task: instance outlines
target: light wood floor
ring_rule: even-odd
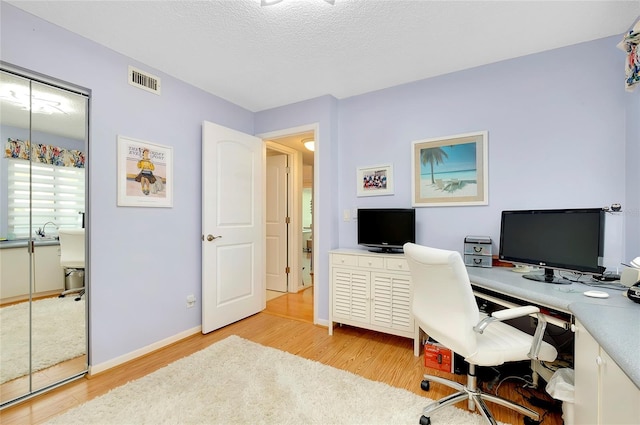
[[[431,391],[425,393],[420,388],[420,382],[425,371],[422,358],[413,356],[413,342],[408,339],[346,326],[336,327],[333,336],[329,336],[326,327],[312,325],[313,315],[311,300],[313,287],[296,294],[288,294],[269,302],[265,311],[206,335],[195,335],[150,354],[87,379],[80,379],[50,392],[6,409],[0,412],[0,422],[5,425],[14,424],[40,424],[61,413],[127,382],[144,376],[172,362],[202,349],[230,335],[235,335],[335,367],[353,372],[369,379],[380,381],[435,399],[451,393],[449,389],[437,384],[432,385]],[[522,417],[498,406],[490,405],[497,420],[513,424],[522,424]],[[520,384],[507,382],[500,387],[500,395],[521,403],[521,392],[529,392],[519,388]],[[562,420],[559,413],[544,416],[543,425],[562,425]],[[438,373],[462,381],[464,377],[448,374]],[[437,425],[437,416],[433,416],[433,424]],[[543,413],[540,408],[532,408]]]

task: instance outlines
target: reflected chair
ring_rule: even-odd
[[[477,408],[483,417],[491,424],[497,424],[485,402],[492,402],[514,410],[530,418],[535,423],[539,423],[541,417],[537,412],[503,398],[483,392],[477,388],[476,366],[497,366],[506,362],[530,360],[553,361],[557,355],[556,349],[542,340],[546,324],[544,317],[536,306],[525,306],[497,311],[488,316],[480,312],[474,297],[465,265],[459,253],[407,243],[403,248],[411,273],[413,287],[411,305],[416,322],[426,334],[454,352],[462,356],[468,365],[467,385],[433,375],[424,375],[423,389],[428,390],[430,381],[446,385],[458,392],[432,403],[424,408],[419,424],[426,425],[431,423],[431,415],[441,408],[466,400],[471,411]],[[528,315],[536,315],[539,323],[533,336],[501,321]]]
[[[77,273],[82,272],[83,278],[83,283],[82,287],[74,288],[66,288],[58,297],[63,297],[68,294],[73,293],[78,293],[76,301],[80,300],[85,291],[84,280],[85,258],[85,228],[77,229],[78,228],[70,229],[60,228],[58,232],[59,236],[60,250],[60,264],[65,270],[65,284],[68,277],[73,273]]]

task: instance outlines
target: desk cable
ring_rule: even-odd
[[[526,402],[532,406],[543,409],[543,413],[540,414],[540,421],[534,423],[542,424],[546,416],[551,412],[561,412],[562,407],[562,403],[550,397],[541,397],[541,390],[535,387],[531,376],[527,375],[523,377],[515,375],[507,376],[501,379],[500,378],[500,371],[495,368],[490,368],[499,374],[497,375],[492,382],[485,383],[487,387],[488,392],[493,392],[497,397],[499,388],[506,380],[513,379],[524,381],[524,385],[514,387],[515,391],[519,393]],[[499,378],[499,381],[496,386],[495,384]],[[495,388],[491,389],[494,385],[495,385]],[[527,423],[526,418],[525,419],[525,423]],[[526,390],[526,394],[523,390]]]
[[[588,286],[622,291],[628,289],[628,288],[620,283],[612,282],[603,282],[596,279],[589,275],[582,274],[578,274],[578,277],[573,279],[565,276],[560,276],[564,279],[573,283],[579,283]],[[588,277],[591,279],[588,281],[580,280],[584,277]]]

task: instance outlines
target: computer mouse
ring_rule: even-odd
[[[597,298],[608,298],[609,296],[610,295],[606,292],[602,291],[591,290],[583,293],[585,296]]]

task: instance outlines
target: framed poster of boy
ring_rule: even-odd
[[[118,136],[117,143],[117,183],[118,189],[117,206],[172,207],[173,199],[173,151],[172,147],[159,145],[144,141]]]

